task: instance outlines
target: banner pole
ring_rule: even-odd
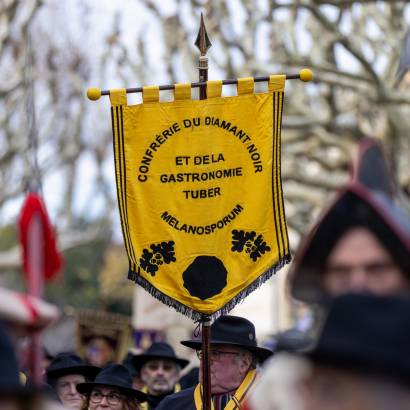
[[[44,251],[45,243],[43,224],[40,214],[36,210],[28,227],[27,256],[28,254],[27,275],[27,289],[29,294],[37,298],[42,298],[44,290],[44,279],[45,257]],[[27,38],[27,46],[25,76],[26,88],[27,86],[26,110],[29,127],[29,138],[32,160],[32,175],[29,190],[36,192],[41,189],[40,173],[37,156],[38,150],[38,138],[36,126],[34,90],[33,59],[33,52],[30,31],[28,29]],[[29,368],[33,384],[39,386],[42,382],[42,370],[41,366],[43,358],[42,341],[42,336],[39,330],[31,330],[31,345],[29,361]]]
[[[202,322],[202,358],[201,362],[202,382],[202,396],[203,410],[211,410],[211,394],[210,371],[210,328],[211,322],[208,316],[203,315],[201,322]]]
[[[45,265],[43,248],[44,244],[44,239],[41,219],[38,212],[34,214],[28,229],[28,270],[27,274],[28,278],[28,293],[37,298],[42,298],[44,284],[43,282],[44,266]],[[42,351],[42,340],[40,332],[34,329],[31,334],[30,365],[30,373],[32,381],[36,386],[40,385],[42,381],[42,371],[41,367]]]
[[[201,320],[202,326],[202,358],[201,362],[202,366],[201,368],[202,376],[202,396],[203,410],[211,410],[211,396],[210,363],[210,328],[211,322],[209,316],[203,315]],[[203,100],[207,98],[207,93],[206,82],[208,79],[208,59],[206,56],[207,51],[212,46],[207,34],[202,13],[201,14],[201,18],[199,31],[195,43],[200,52],[198,63],[199,82],[202,84],[199,87],[199,99]]]

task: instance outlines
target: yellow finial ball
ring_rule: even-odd
[[[93,87],[94,88],[89,88],[87,91],[87,96],[90,100],[94,101],[98,100],[101,96],[101,89]]]
[[[300,70],[299,74],[300,78],[301,81],[305,82],[309,82],[313,80],[313,72],[309,69],[305,68],[305,69]]]

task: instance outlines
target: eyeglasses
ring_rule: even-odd
[[[220,360],[221,356],[221,355],[228,354],[234,355],[238,355],[241,353],[237,352],[227,351],[211,350],[209,355],[211,360],[217,361]],[[196,353],[199,360],[202,360],[203,356],[203,351],[201,350],[197,350]]]
[[[107,394],[103,394],[103,393],[97,390],[98,391],[93,391],[90,396],[90,401],[94,403],[100,403],[103,399],[105,396],[107,399],[108,404],[113,405],[117,405],[122,401],[123,397],[117,393],[113,392]]]

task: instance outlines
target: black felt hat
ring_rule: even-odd
[[[133,360],[134,365],[137,370],[141,369],[144,364],[151,360],[159,359],[163,359],[172,360],[183,368],[189,364],[188,360],[177,357],[173,348],[168,344],[164,342],[154,342],[143,354],[134,355]]]
[[[322,302],[327,298],[322,283],[322,276],[326,260],[336,243],[347,230],[356,226],[362,226],[368,228],[379,240],[392,256],[394,260],[405,274],[410,274],[410,217],[396,201],[394,195],[394,191],[380,144],[375,139],[365,138],[360,142],[358,159],[354,166],[354,172],[352,180],[338,192],[335,199],[323,213],[319,221],[301,243],[290,268],[289,275],[292,295],[296,298],[309,303]]]
[[[316,346],[306,355],[313,361],[317,363],[356,370],[362,372],[376,374],[383,374],[410,380],[410,356],[408,352],[410,344],[410,300],[406,298],[397,298],[368,295],[352,294],[339,297],[333,302]]]
[[[133,389],[132,384],[132,378],[131,374],[127,368],[120,364],[107,364],[98,374],[93,382],[81,383],[76,386],[77,391],[82,394],[88,394],[97,386],[103,386],[117,388],[127,396],[136,398],[141,403],[147,401],[147,395],[139,390]]]
[[[50,364],[46,371],[47,378],[50,384],[58,378],[66,375],[77,374],[82,375],[88,379],[93,380],[97,374],[101,369],[98,367],[87,365],[85,363],[80,357],[72,353],[59,353],[53,360]]]
[[[230,345],[245,349],[251,352],[262,362],[274,353],[270,350],[265,348],[258,347],[257,344],[254,325],[248,320],[241,317],[229,315],[225,315],[218,318],[211,326],[211,330],[210,345]],[[200,350],[202,346],[201,340],[190,340],[181,342],[183,345],[196,350]]]
[[[134,359],[134,355],[132,352],[128,352],[124,359],[123,358],[122,365],[125,366],[130,372],[132,377],[134,377],[138,375],[139,374],[139,370],[135,367],[133,357]]]

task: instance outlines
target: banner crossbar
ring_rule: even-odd
[[[286,80],[290,80],[299,79],[304,82],[309,82],[313,80],[313,74],[311,70],[306,68],[301,70],[298,74],[286,74]],[[110,95],[110,90],[101,90],[95,87],[87,89],[87,96],[90,100],[97,101],[101,96]],[[159,91],[172,90],[176,89],[174,84],[168,84],[166,85],[159,85]],[[133,88],[126,88],[126,93],[139,93],[143,91],[143,87],[137,87]],[[232,85],[238,83],[238,79],[226,79],[221,81],[223,85]],[[253,78],[255,82],[260,82],[269,81],[270,76],[257,76]],[[204,87],[206,84],[206,80],[201,82],[192,82],[191,85],[192,88]]]

